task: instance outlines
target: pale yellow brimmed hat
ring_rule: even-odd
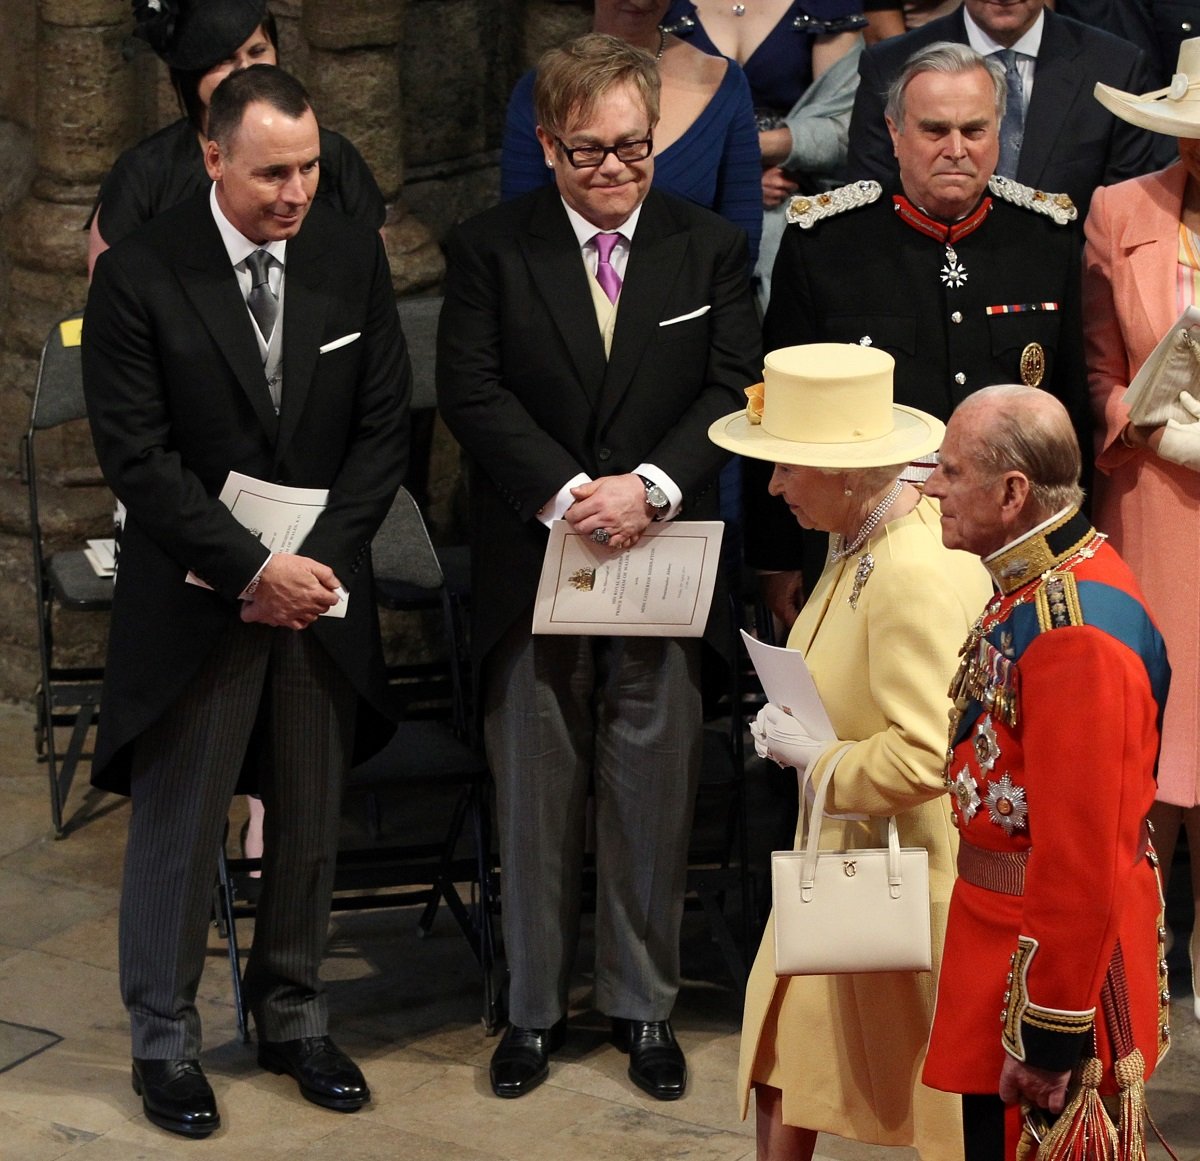
[[[782,348],[766,354],[761,392],[749,388],[750,406],[713,422],[708,431],[709,439],[720,447],[751,458],[803,466],[854,469],[900,464],[925,456],[940,447],[945,431],[943,422],[917,409],[893,404],[893,358],[885,352],[853,344],[820,343]]]
[[[1180,42],[1177,67],[1169,86],[1138,96],[1133,95],[1099,82],[1095,85],[1094,94],[1097,100],[1119,118],[1138,127],[1179,138],[1200,139],[1200,37]]]

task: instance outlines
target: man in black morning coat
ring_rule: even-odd
[[[597,888],[595,1006],[612,1019],[615,1042],[631,1054],[630,1078],[657,1099],[675,1099],[684,1093],[687,1069],[669,1021],[679,983],[679,931],[701,730],[698,672],[701,642],[695,638],[532,635],[532,609],[551,522],[560,516],[582,534],[600,533],[612,550],[634,543],[654,519],[718,519],[716,478],[724,458],[706,447],[708,424],[737,405],[760,371],[757,326],[748,287],[746,235],[713,213],[650,189],[659,77],[652,57],[612,37],[592,35],[544,57],[535,90],[541,144],[557,185],[486,211],[452,233],[438,353],[439,408],[471,460],[472,648],[480,667],[487,751],[496,780],[512,1024],[492,1059],[491,1080],[496,1096],[520,1097],[546,1078],[550,1054],[562,1043],[575,945],[589,781],[594,783]]]
[[[98,260],[83,326],[84,386],[96,449],[106,479],[126,508],[93,779],[98,785],[133,795],[120,920],[121,986],[133,1033],[134,1083],[150,1120],[173,1132],[203,1137],[220,1124],[212,1092],[199,1066],[200,1022],[194,1001],[203,963],[216,853],[239,772],[252,745],[267,810],[263,885],[245,983],[263,1067],[295,1076],[307,1100],[348,1112],[370,1099],[362,1073],[326,1036],[326,1005],[318,971],[326,937],[342,785],[354,749],[366,754],[387,740],[389,710],[373,591],[369,546],[405,471],[410,370],[379,235],[311,202],[318,173],[319,127],[302,86],[272,66],[255,66],[227,78],[212,96],[205,161],[214,186],[126,238]],[[328,490],[328,504],[295,552],[272,554],[217,498],[231,469],[273,483]],[[345,592],[344,616],[322,616]],[[185,583],[189,570],[212,588]]]

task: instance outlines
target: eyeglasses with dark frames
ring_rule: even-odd
[[[613,146],[587,145],[568,147],[561,138],[555,137],[554,140],[573,168],[593,168],[601,166],[609,154],[614,154],[620,162],[627,164],[643,161],[651,155],[653,148],[653,140],[652,135],[643,139],[621,142]]]

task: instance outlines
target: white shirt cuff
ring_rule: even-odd
[[[568,481],[563,486],[553,498],[538,511],[537,517],[548,529],[554,521],[563,518],[567,510],[575,501],[570,490],[590,481],[590,477],[585,473],[579,473]]]
[[[261,576],[267,565],[271,560],[273,554],[269,552],[262,564],[248,584],[239,595],[239,600],[251,600],[260,580]]]

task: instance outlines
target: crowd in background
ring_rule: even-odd
[[[1200,955],[1200,614],[1190,592],[1200,559],[1200,391],[1182,381],[1172,417],[1134,422],[1123,393],[1200,288],[1200,44],[1187,36],[1200,5],[1139,0],[966,0],[960,5],[856,0],[593,0],[590,34],[551,51],[516,83],[506,109],[498,205],[452,230],[438,351],[439,409],[470,463],[472,661],[485,746],[496,779],[510,1025],[491,1059],[492,1091],[514,1099],[539,1086],[567,1035],[585,847],[597,857],[595,997],[637,1087],[660,1101],[685,1095],[688,1069],[671,1021],[707,665],[735,664],[720,594],[702,637],[540,636],[529,625],[549,527],[559,520],[606,551],[628,550],[675,518],[725,520],[725,585],[754,574],[772,627],[805,655],[839,740],[809,738],[771,704],[753,727],[760,754],[827,786],[840,849],[871,846],[875,820],[894,815],[933,866],[934,972],[776,978],[769,923],[748,993],[739,1100],[757,1108],[760,1157],[808,1159],[820,1130],[949,1159],[990,1157],[1016,1132],[981,1094],[1061,1113],[1114,945],[1141,954],[1140,927],[1081,923],[1072,936],[1098,957],[1068,985],[1055,965],[1065,920],[1038,872],[1029,817],[1052,819],[1060,864],[1092,872],[1078,885],[1123,908],[1118,857],[1143,866],[1145,807],[1166,870],[1183,830],[1191,852],[1193,980]],[[85,323],[85,388],[102,468],[128,513],[94,778],[135,798],[122,911],[122,990],[134,1024],[133,1083],[151,1120],[172,1132],[204,1137],[221,1123],[198,1058],[195,996],[211,838],[236,787],[259,784],[244,852],[264,856],[260,921],[248,979],[262,1067],[293,1075],[307,1100],[349,1112],[371,1099],[365,1077],[328,1037],[318,968],[329,890],[330,817],[350,760],[387,733],[367,544],[406,468],[408,359],[386,292],[382,196],[351,139],[322,128],[303,88],[279,68],[275,23],[263,0],[135,0],[136,33],[167,63],[183,116],[118,158],[86,224],[94,283]],[[302,556],[264,556],[215,500],[228,469],[328,490],[330,499]],[[1011,1018],[976,1061],[957,1041],[932,983],[942,956],[962,968],[967,930],[1013,966],[979,992]],[[1052,758],[1043,705],[1006,718],[995,705],[1019,659],[1030,691],[1067,662],[1090,675],[1098,712],[1129,711],[1111,763],[1064,704]],[[1040,631],[1093,624],[1090,582],[1125,594],[1112,624],[1142,626],[1125,686],[1111,690],[1110,641],[1080,654],[985,636],[1047,604]],[[984,922],[974,890],[1004,892],[988,868],[1011,841],[1028,909]],[[1085,812],[1086,779],[1069,781],[1074,818],[1051,806],[1038,761],[1078,766],[1085,754],[1096,798],[1134,804]],[[959,684],[965,730],[946,747],[947,690],[965,639],[989,656],[990,679]],[[1133,1034],[1149,1074],[1161,1050],[1159,1019],[1134,998]],[[846,422],[833,383],[896,429]],[[172,649],[147,654],[146,609],[172,623]],[[163,578],[182,565],[212,586],[163,598]],[[761,379],[768,366],[763,416],[742,410],[744,390]],[[1035,598],[1052,571],[1086,595]],[[1010,481],[997,497],[965,490],[976,474]],[[1153,990],[1172,935],[1147,951]],[[193,380],[199,369],[222,380],[218,403]],[[1133,917],[1153,904],[1139,869]],[[1125,1050],[1106,1039],[1097,1050],[1107,1069]],[[498,591],[486,573],[503,556],[508,578]],[[1131,992],[1146,984],[1140,961],[1127,967]],[[1172,662],[1167,693],[1158,631]]]

